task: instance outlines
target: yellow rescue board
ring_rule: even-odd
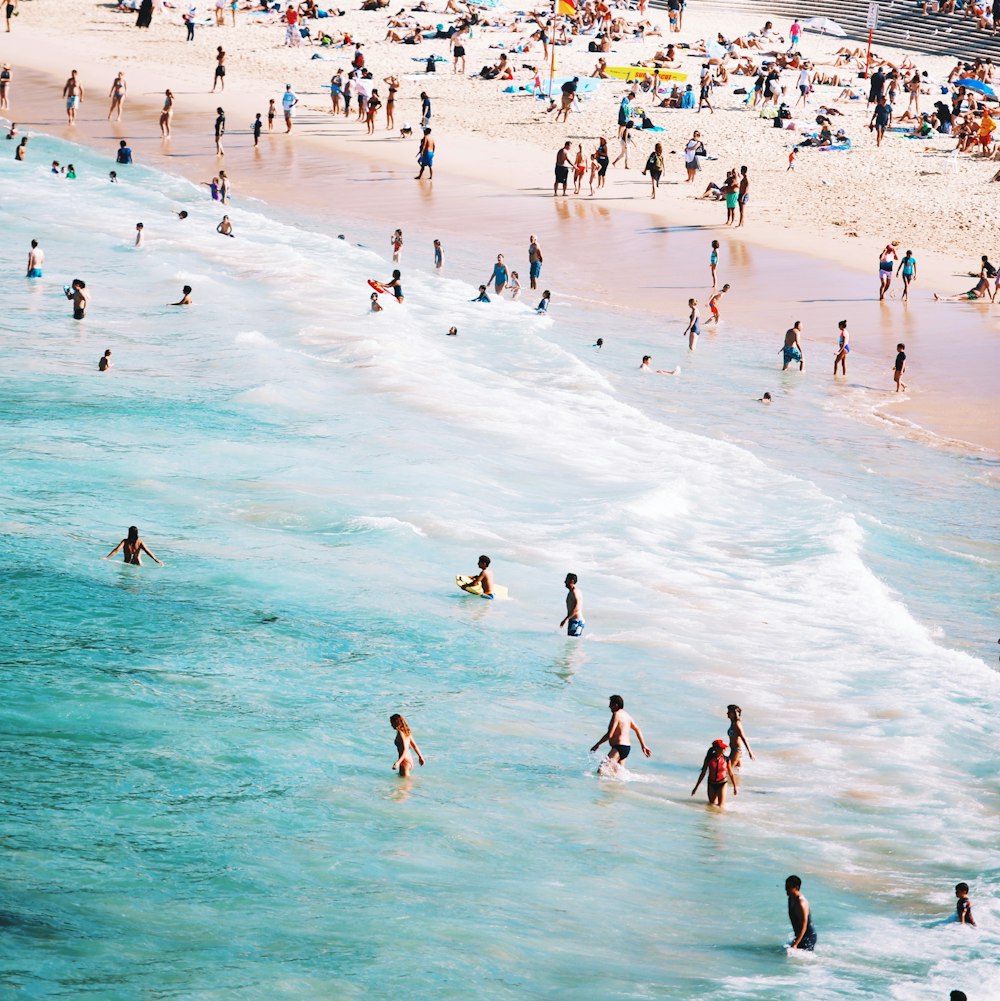
[[[473,578],[469,576],[456,575],[456,583],[459,588],[466,591],[466,593],[483,596],[483,591],[481,585],[477,584],[471,588],[465,587]],[[508,590],[506,586],[500,585],[494,585],[493,594],[497,600],[508,600]]]
[[[651,67],[629,66],[608,66],[604,71],[612,78],[630,81],[636,81],[645,76],[652,78],[656,70]],[[659,69],[657,78],[662,82],[682,82],[687,80],[687,74],[682,72],[663,69]]]

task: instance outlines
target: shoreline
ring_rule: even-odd
[[[353,122],[311,112],[298,118],[291,138],[281,129],[262,137],[262,151],[255,154],[246,129],[233,129],[225,160],[214,157],[209,109],[195,127],[195,112],[183,107],[175,116],[173,141],[163,145],[157,132],[158,98],[145,77],[164,70],[129,70],[131,89],[122,124],[89,115],[106,107],[103,97],[88,97],[75,130],[61,122],[60,80],[50,69],[30,70],[20,67],[11,112],[24,135],[32,128],[109,154],[109,169],[118,137],[128,137],[138,162],[200,183],[224,164],[234,183],[238,207],[242,195],[297,214],[308,223],[384,230],[388,258],[388,234],[399,224],[407,231],[432,229],[445,245],[446,263],[479,261],[483,281],[494,251],[479,254],[488,233],[507,254],[509,265],[525,274],[523,299],[528,300],[526,250],[528,232],[537,232],[547,258],[539,288],[553,287],[555,299],[635,312],[638,323],[681,321],[689,293],[705,301],[708,242],[720,238],[729,268],[719,274],[739,291],[728,305],[729,316],[772,339],[800,315],[809,335],[834,329],[840,311],[850,309],[851,321],[888,361],[897,337],[905,335],[911,362],[920,357],[917,395],[907,399],[905,414],[881,414],[892,398],[873,404],[873,413],[906,434],[906,421],[939,436],[947,447],[958,441],[1000,452],[1000,430],[994,426],[991,372],[1000,366],[1000,348],[989,339],[990,306],[923,302],[917,289],[913,307],[894,301],[879,305],[870,269],[842,259],[842,249],[824,243],[824,255],[791,251],[798,237],[748,218],[748,231],[733,231],[707,218],[722,216],[720,204],[672,200],[675,183],[664,184],[657,204],[632,198],[613,187],[606,198],[554,198],[540,182],[527,144],[504,144],[514,166],[505,185],[478,175],[484,162],[476,137],[445,141],[448,152],[433,183],[416,184],[411,171],[416,142],[393,139],[370,142]],[[211,108],[224,101],[230,123],[249,122],[260,99],[232,89],[223,95],[198,94],[198,102]],[[921,288],[927,288],[926,273],[957,287],[969,279],[954,277],[957,261],[921,259]],[[776,302],[772,291],[776,279],[803,291],[803,296]],[[822,298],[832,264],[843,272],[834,297]],[[430,232],[425,243],[417,266],[430,271]],[[76,60],[84,80],[97,64]],[[408,242],[404,266],[414,266],[413,242]],[[976,357],[976,366],[955,362],[955,354]],[[635,182],[646,189],[640,171],[633,167]],[[338,140],[335,160],[331,161],[331,136]],[[937,334],[948,323],[948,344]],[[512,242],[525,248],[510,253]]]

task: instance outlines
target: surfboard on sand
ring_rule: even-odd
[[[468,589],[462,585],[468,584],[473,578],[469,576],[461,575],[456,575],[456,585],[467,593],[479,596],[483,596],[483,591],[481,585],[477,584],[473,587]],[[496,599],[501,600],[507,600],[509,595],[507,587],[502,585],[494,585],[493,593]]]
[[[645,76],[652,78],[657,71],[654,67],[630,66],[607,66],[605,72],[614,79],[622,79],[628,81],[636,81]],[[657,78],[662,82],[682,82],[687,80],[687,74],[682,72],[664,69],[659,69]]]

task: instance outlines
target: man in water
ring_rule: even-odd
[[[543,261],[543,257],[535,235],[529,236],[529,247],[528,251],[529,259],[529,266],[530,288],[533,290],[537,289],[537,282],[540,275]]]
[[[612,714],[606,734],[590,749],[592,754],[607,740],[611,749],[606,760],[602,762],[598,770],[600,774],[618,775],[622,765],[631,752],[630,731],[635,733],[644,754],[647,758],[651,756],[651,750],[646,744],[639,728],[629,714],[624,711],[624,703],[621,695],[612,695],[609,700],[609,707]]]
[[[801,879],[796,875],[790,875],[785,882],[785,887],[788,898],[788,912],[794,937],[788,948],[812,951],[816,944],[817,936],[812,924],[809,904],[807,900],[801,893]]]
[[[564,582],[567,592],[566,601],[567,615],[560,623],[560,628],[567,626],[567,635],[577,637],[582,636],[585,626],[582,610],[582,596],[577,587],[578,578],[576,574],[568,573]]]
[[[490,557],[485,555],[481,555],[478,560],[479,573],[471,579],[468,583],[461,585],[463,589],[469,591],[476,585],[480,585],[482,589],[482,597],[494,600],[492,574],[489,568],[491,561]]]
[[[800,325],[801,321],[795,321],[792,328],[786,331],[784,343],[782,350],[783,356],[783,372],[794,361],[798,361],[802,372],[804,365],[801,347],[798,337],[800,332]]]
[[[42,269],[45,259],[44,251],[40,248],[37,240],[33,239],[31,242],[31,249],[28,254],[26,278],[41,278],[43,274]]]
[[[75,124],[76,112],[84,97],[84,89],[78,79],[78,72],[74,69],[71,73],[71,75],[64,86],[63,95],[66,101],[66,112],[69,125]]]
[[[74,279],[71,286],[67,287],[64,286],[64,292],[67,299],[72,300],[73,304],[73,317],[76,321],[84,319],[87,307],[89,304],[89,294],[86,290],[85,282],[79,279]]]
[[[182,298],[177,302],[169,304],[167,305],[176,306],[184,306],[192,304],[192,300],[191,295],[193,290],[191,286],[185,285],[182,290]]]
[[[105,372],[112,366],[111,357],[112,352],[111,349],[107,349],[104,354],[99,360],[98,369],[101,372]]]

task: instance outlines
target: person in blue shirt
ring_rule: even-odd
[[[125,140],[121,140],[119,144],[119,148],[117,152],[117,163],[122,164],[133,164],[132,151]]]
[[[545,290],[541,300],[536,308],[536,312],[540,314],[547,313],[548,306],[551,298],[551,293],[549,290]]]

